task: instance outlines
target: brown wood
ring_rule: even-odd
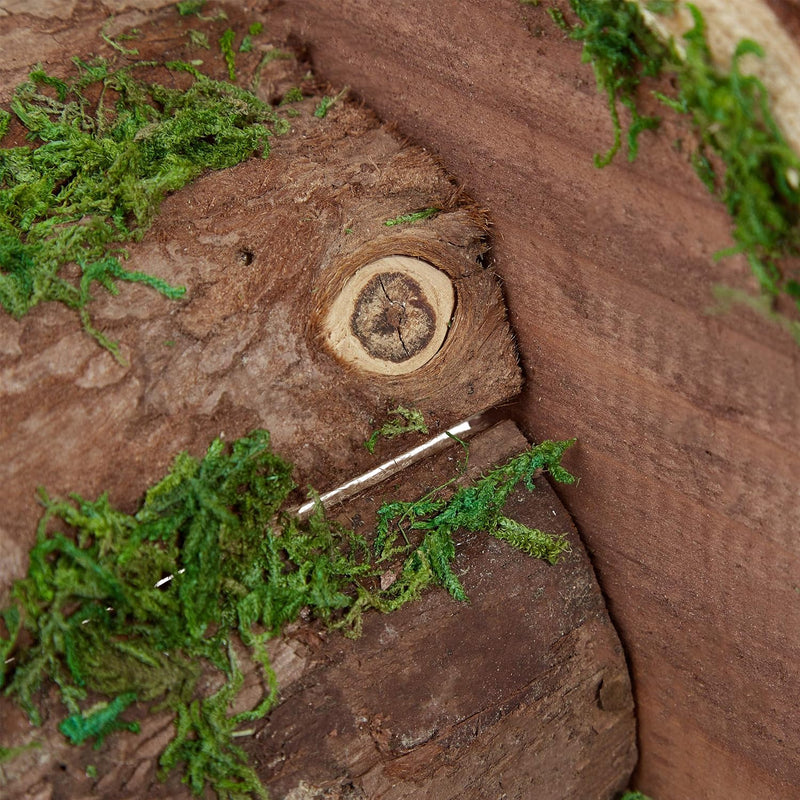
[[[505,544],[478,533],[459,539],[456,565],[471,602],[458,604],[441,590],[427,592],[420,601],[390,615],[368,614],[361,639],[353,640],[300,625],[272,646],[271,652],[283,700],[251,738],[240,738],[274,798],[345,800],[483,800],[488,797],[612,800],[625,785],[636,758],[632,701],[625,660],[586,555],[565,510],[545,480],[539,480],[535,492],[519,491],[509,499],[505,512],[527,525],[568,533],[572,550],[556,567],[522,556]],[[155,757],[172,735],[169,714],[143,718],[140,736],[114,735],[99,753],[68,746],[51,718],[37,737],[47,742],[44,750],[27,752],[6,766],[5,798],[158,798],[190,796],[174,774],[164,785],[155,780]],[[456,475],[463,451],[455,445],[346,504],[337,518],[366,532],[374,525],[374,513],[385,497],[410,499]],[[513,424],[507,421],[476,437],[470,447],[469,479],[524,449],[527,443]],[[5,698],[0,703],[7,729],[26,725]],[[261,691],[256,674],[247,676],[251,704]],[[88,762],[99,770],[95,781],[84,774]]]
[[[322,91],[304,101],[291,133],[276,139],[269,159],[252,159],[237,168],[207,175],[167,201],[144,242],[130,247],[128,266],[189,287],[185,301],[170,301],[138,285],[122,285],[120,297],[99,296],[93,306],[94,324],[120,343],[127,363],[121,366],[80,329],[77,316],[60,307],[40,307],[20,321],[0,316],[0,437],[5,451],[0,472],[4,513],[0,529],[6,545],[0,585],[22,572],[40,511],[34,499],[37,485],[60,497],[74,490],[90,498],[107,489],[113,501],[130,509],[183,448],[199,455],[218,434],[232,439],[257,426],[270,430],[275,448],[296,463],[300,500],[310,484],[322,492],[377,463],[361,444],[397,404],[420,408],[435,433],[464,418],[516,396],[522,382],[497,278],[479,264],[485,249],[485,218],[427,153],[402,141],[366,110],[342,100],[321,120],[312,115]],[[454,292],[457,308],[438,322],[445,341],[411,372],[381,375],[341,361],[328,351],[323,320],[352,273],[390,254],[424,259]],[[143,58],[156,47],[160,57],[181,55],[186,36],[171,7],[136,40]],[[384,221],[431,205],[443,210],[436,216],[412,225],[386,227]],[[272,84],[276,93],[303,82],[306,67],[297,62]],[[409,446],[409,441],[382,442],[377,455],[384,459]]]
[[[767,0],[767,3],[786,29],[796,41],[800,41],[800,2],[797,0]]]
[[[296,0],[283,6],[286,27],[306,42],[320,75],[355,92],[404,133],[437,154],[477,200],[492,211],[494,252],[529,381],[516,415],[533,438],[578,435],[579,444],[571,463],[583,478],[578,486],[561,492],[588,544],[631,661],[637,701],[641,758],[636,784],[657,798],[796,798],[800,789],[800,712],[796,676],[800,655],[800,504],[798,500],[800,351],[790,339],[748,310],[709,315],[715,282],[753,289],[742,261],[714,263],[712,253],[730,243],[727,213],[707,195],[674,142],[688,133],[670,120],[655,134],[643,134],[639,159],[630,165],[622,157],[602,172],[592,166],[591,155],[612,141],[605,100],[597,95],[590,66],[580,64],[580,46],[555,29],[544,10],[505,0],[375,2]]]
[[[138,286],[123,286],[120,298],[99,298],[92,310],[97,327],[121,342],[127,364],[119,365],[82,332],[73,316],[59,307],[43,307],[19,322],[0,317],[0,439],[3,443],[0,587],[21,573],[39,512],[31,499],[38,483],[57,496],[73,490],[90,497],[107,488],[114,502],[131,509],[180,448],[200,454],[217,434],[231,439],[257,425],[271,429],[275,448],[297,463],[296,481],[324,489],[420,441],[418,437],[380,443],[376,457],[368,456],[362,442],[388,409],[400,403],[421,407],[434,433],[463,417],[514,398],[522,384],[498,280],[484,265],[487,219],[427,152],[406,142],[358,104],[341,100],[322,121],[310,114],[324,89],[306,84],[309,95],[290,135],[275,141],[271,157],[205,177],[167,200],[152,231],[132,249],[129,265],[190,286],[187,300],[174,304]],[[274,798],[483,798],[491,795],[611,799],[626,784],[636,756],[632,699],[625,660],[583,547],[553,490],[543,480],[535,493],[512,496],[507,513],[531,525],[568,533],[573,550],[558,567],[548,567],[480,534],[461,539],[457,564],[472,603],[459,605],[438,591],[391,617],[367,616],[363,638],[353,642],[298,624],[271,651],[284,700],[246,746]],[[429,360],[404,374],[381,375],[338,360],[327,339],[326,314],[350,277],[366,266],[394,254],[424,260],[453,286],[455,308],[436,307],[447,328],[445,340]],[[115,736],[99,753],[70,747],[55,728],[63,711],[52,696],[45,699],[45,727],[35,732],[7,698],[0,699],[3,746],[36,739],[44,745],[2,766],[0,790],[8,798],[179,797],[188,795],[175,774],[164,786],[155,780],[155,760],[173,732],[169,715],[147,715],[140,737]],[[49,68],[61,71],[77,42],[88,43],[103,21],[95,9],[58,21],[13,16],[1,29],[13,63],[0,77],[5,97],[18,73],[26,27],[50,26]],[[455,445],[343,506],[342,520],[367,529],[381,500],[417,497],[455,474],[462,450]],[[183,57],[184,26],[171,7],[165,14],[138,18],[141,57]],[[510,422],[476,438],[470,450],[470,478],[525,447],[527,442]],[[266,76],[262,92],[272,98],[302,81],[305,64],[282,61]],[[441,212],[415,225],[386,227],[385,220],[430,206]],[[416,303],[416,290],[404,283],[386,289],[394,302]],[[254,704],[262,691],[257,675],[250,673],[244,702]],[[81,31],[53,48],[52,28]],[[244,82],[259,58],[239,63]],[[218,56],[204,54],[211,69],[222,72]],[[243,12],[228,8],[231,25],[241,23]],[[88,763],[98,768],[97,780],[85,775]]]

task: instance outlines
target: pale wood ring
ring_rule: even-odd
[[[333,301],[324,321],[325,334],[329,347],[344,362],[357,369],[383,375],[402,375],[415,371],[430,361],[440,350],[447,335],[455,304],[453,284],[447,275],[427,262],[406,256],[393,255],[376,260],[357,270],[346,282],[340,293]]]

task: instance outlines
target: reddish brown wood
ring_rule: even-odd
[[[766,0],[768,5],[779,19],[788,32],[792,35],[795,40],[800,41],[800,2],[797,0]]]
[[[81,332],[74,318],[62,309],[42,307],[19,323],[0,317],[0,439],[4,444],[1,589],[22,572],[39,513],[31,498],[37,483],[60,495],[74,489],[90,497],[106,489],[114,502],[134,509],[144,489],[163,473],[174,453],[185,447],[198,455],[220,431],[230,439],[257,425],[272,429],[276,449],[297,462],[297,483],[314,482],[321,490],[419,441],[407,438],[381,444],[376,458],[367,454],[362,442],[385,411],[400,402],[421,407],[434,430],[518,394],[520,375],[498,281],[484,266],[486,218],[427,152],[402,140],[366,110],[343,100],[321,122],[311,115],[319,90],[302,107],[293,134],[277,141],[270,158],[206,177],[166,201],[156,224],[142,243],[131,248],[130,266],[190,285],[188,299],[175,305],[139,287],[126,286],[117,300],[99,299],[93,309],[97,325],[122,343],[127,365],[118,365]],[[625,660],[583,547],[553,490],[543,480],[535,493],[511,498],[507,513],[533,526],[569,532],[573,550],[557,568],[530,559],[479,534],[460,540],[457,564],[472,602],[461,606],[437,591],[392,617],[368,616],[363,639],[352,642],[298,625],[271,650],[284,700],[246,746],[275,798],[484,798],[492,795],[611,799],[626,784],[635,760],[633,707]],[[441,352],[413,374],[381,377],[342,367],[325,348],[318,322],[345,279],[361,266],[393,253],[425,259],[447,274],[455,286],[456,310]],[[69,747],[55,726],[64,712],[52,696],[44,699],[46,725],[35,733],[7,697],[0,700],[3,746],[35,739],[43,744],[2,767],[0,789],[8,798],[151,797],[187,796],[176,774],[163,786],[155,778],[157,756],[172,734],[170,715],[146,715],[140,737],[115,736],[100,753]],[[462,448],[456,446],[371,490],[339,510],[345,523],[368,527],[381,500],[416,497],[455,475]],[[44,26],[51,68],[61,71],[77,42],[88,42],[103,21],[95,8],[86,16],[13,18],[4,40],[21,59],[25,29]],[[139,20],[141,57],[180,57],[184,33],[172,8],[164,15]],[[476,438],[470,452],[470,478],[527,446],[511,422]],[[285,61],[264,83],[268,97],[302,80],[304,65]],[[442,209],[438,216],[412,227],[388,229],[384,220],[429,205]],[[255,703],[262,689],[256,675],[247,675],[247,703]],[[6,97],[19,69],[13,66],[0,75]],[[52,36],[73,26],[82,31],[76,39]],[[222,70],[218,56],[207,55],[211,69]],[[97,768],[97,780],[85,774],[88,763]],[[244,12],[230,8],[231,25]]]
[[[580,64],[580,45],[564,39],[544,11],[509,0],[370,2],[297,0],[284,6],[285,24],[307,43],[319,73],[337,84],[348,84],[384,118],[396,121],[400,130],[438,154],[478,201],[491,208],[495,254],[530,383],[516,414],[535,437],[576,435],[580,438],[573,464],[582,477],[580,485],[562,494],[586,539],[631,659],[638,703],[641,751],[638,786],[657,797],[795,798],[800,790],[800,712],[795,674],[800,655],[800,506],[798,502],[800,349],[777,329],[747,311],[711,316],[711,287],[720,281],[752,289],[744,263],[714,263],[712,253],[730,243],[725,210],[708,197],[674,142],[688,133],[672,123],[642,137],[641,156],[631,165],[622,157],[603,172],[592,167],[591,155],[612,141],[607,109],[596,91],[590,66]]]

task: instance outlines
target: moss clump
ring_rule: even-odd
[[[366,449],[373,455],[379,438],[390,439],[409,433],[418,432],[425,434],[429,432],[422,413],[418,409],[399,406],[389,413],[389,418],[380,428],[376,429],[364,443]]]
[[[492,470],[472,485],[461,487],[447,500],[438,489],[419,501],[386,503],[379,509],[376,548],[384,561],[398,553],[411,553],[406,558],[397,588],[401,594],[413,586],[416,575],[429,574],[458,600],[467,599],[463,588],[450,566],[455,554],[453,535],[457,530],[481,531],[506,541],[523,551],[554,564],[568,548],[566,540],[525,526],[502,515],[502,509],[508,497],[521,481],[528,490],[534,490],[533,479],[545,469],[557,482],[574,483],[574,477],[560,466],[564,452],[575,440],[559,442],[546,441]],[[418,546],[410,545],[408,534],[412,531],[424,531],[424,538]],[[407,544],[398,547],[395,543],[401,533]]]
[[[74,744],[93,739],[99,744],[111,732],[136,726],[122,717],[135,701],[173,710],[176,734],[160,758],[162,776],[182,765],[185,781],[197,795],[208,785],[222,798],[265,797],[263,786],[235,741],[242,725],[264,717],[277,700],[277,688],[265,645],[304,611],[328,626],[357,636],[365,610],[393,611],[433,584],[443,585],[459,600],[466,596],[450,565],[456,553],[452,535],[459,527],[487,531],[553,563],[567,545],[557,537],[541,550],[540,535],[506,519],[499,513],[507,496],[520,480],[533,489],[531,479],[544,468],[557,480],[573,480],[558,464],[568,443],[539,445],[446,500],[437,493],[415,503],[397,503],[381,508],[379,532],[374,547],[358,534],[328,520],[319,506],[305,523],[282,511],[292,489],[291,466],[271,451],[267,432],[256,431],[227,447],[217,439],[201,461],[183,453],[177,457],[170,472],[147,493],[140,509],[133,516],[113,508],[105,494],[93,502],[77,496],[63,502],[41,495],[45,509],[26,577],[13,584],[11,604],[2,611],[6,636],[0,635],[0,688],[17,699],[35,724],[40,722],[36,693],[48,680],[56,683],[67,714],[59,728]],[[229,710],[243,683],[237,650],[262,668],[263,696],[254,708],[235,714]],[[423,533],[421,543],[394,547],[400,525]],[[202,692],[199,677],[215,670],[223,686],[210,696]],[[387,589],[379,588],[388,558],[397,560],[398,579]]]
[[[686,56],[678,72],[679,96],[672,106],[691,115],[701,145],[695,156],[696,167],[725,203],[733,222],[734,248],[717,253],[717,258],[740,252],[745,255],[762,291],[772,297],[788,294],[800,310],[800,275],[786,273],[780,263],[784,258],[798,255],[800,242],[800,159],[786,141],[771,114],[767,89],[758,78],[741,73],[740,60],[749,53],[763,58],[763,49],[756,43],[747,39],[740,41],[734,52],[729,72],[722,72],[714,66],[705,34],[705,24],[697,7],[689,6],[695,25],[685,36]],[[724,165],[724,174],[718,179],[713,175],[711,153]]]
[[[745,55],[763,56],[763,48],[749,39],[742,40],[735,49],[729,71],[721,70],[713,64],[702,15],[694,5],[687,4],[695,24],[684,36],[685,56],[680,56],[671,42],[662,42],[646,25],[637,5],[626,0],[569,0],[578,22],[568,29],[572,38],[583,42],[583,60],[592,64],[599,89],[607,95],[614,129],[614,144],[603,156],[594,156],[597,166],[608,165],[620,148],[622,128],[617,104],[627,107],[632,117],[627,136],[629,160],[637,154],[637,138],[643,130],[656,127],[659,119],[641,114],[636,100],[643,79],[666,73],[674,75],[678,89],[672,97],[656,94],[670,108],[690,116],[700,144],[691,161],[705,185],[725,203],[732,220],[735,246],[716,254],[718,258],[741,252],[745,256],[763,294],[773,299],[789,297],[800,310],[800,274],[785,262],[800,253],[800,159],[787,143],[772,115],[767,90],[758,78],[741,73],[740,62]],[[654,13],[674,13],[674,3],[653,2],[647,8]],[[790,322],[782,327],[791,330],[800,344],[797,324]],[[716,175],[715,162],[725,167],[722,176]]]
[[[637,6],[623,0],[570,0],[570,5],[579,20],[578,24],[569,29],[571,37],[583,43],[582,61],[592,64],[599,91],[606,93],[614,130],[614,142],[606,154],[594,156],[597,167],[608,165],[622,146],[622,129],[618,105],[622,103],[631,113],[631,123],[627,132],[628,159],[633,160],[638,152],[638,136],[644,131],[658,126],[658,118],[643,115],[637,110],[636,93],[643,78],[659,75],[671,52],[647,27]]]
[[[64,81],[36,68],[14,94],[10,109],[34,145],[0,148],[0,306],[17,318],[43,302],[59,301],[78,312],[86,330],[116,354],[116,346],[92,325],[87,308],[96,285],[116,294],[118,280],[144,283],[172,298],[182,297],[185,289],[123,266],[125,243],[141,239],[166,195],[186,185],[206,170],[232,167],[254,154],[267,156],[271,134],[286,130],[286,121],[254,95],[231,84],[208,79],[190,64],[175,61],[164,65],[180,88],[171,88],[139,77],[154,64],[138,62],[115,69],[107,60],[83,61],[75,58],[76,76]],[[4,111],[0,116],[0,135],[7,133],[12,115]],[[77,276],[64,270],[68,264],[78,265]]]

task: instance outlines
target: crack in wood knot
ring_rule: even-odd
[[[435,333],[436,315],[419,283],[411,277],[400,272],[392,272],[375,275],[361,291],[355,303],[351,321],[351,330],[369,354],[377,358],[399,363],[407,360],[423,350],[429,344]]]

